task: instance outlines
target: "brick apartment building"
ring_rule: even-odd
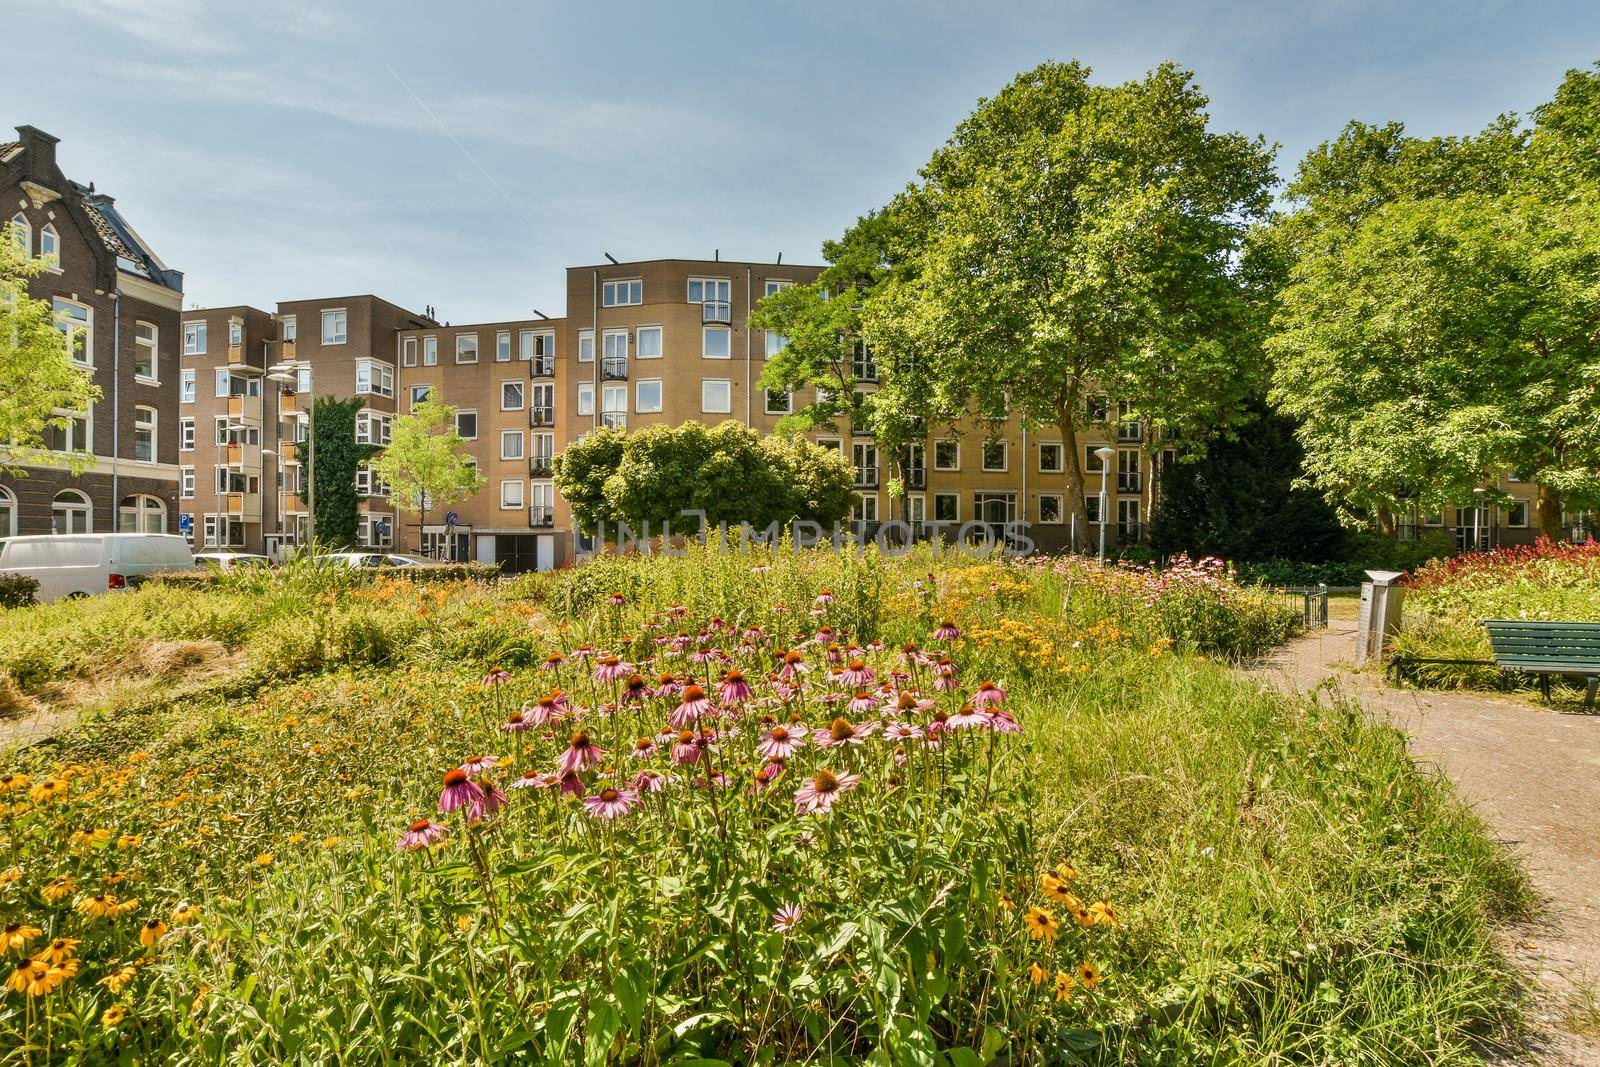
[[[20,126],[17,140],[0,144],[0,219],[23,252],[45,262],[46,270],[29,280],[30,296],[52,302],[73,360],[90,375],[102,394],[88,411],[71,413],[71,427],[47,434],[47,445],[58,452],[90,453],[93,462],[78,476],[55,464],[27,466],[24,476],[0,475],[0,537],[31,534],[115,531],[175,532],[179,485],[177,404],[179,320],[184,275],[167,267],[125,219],[110,196],[66,178],[56,162],[57,138],[32,126]]]

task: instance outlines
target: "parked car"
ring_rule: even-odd
[[[48,603],[67,597],[86,596],[137,585],[150,575],[163,571],[192,569],[195,565],[189,542],[181,536],[162,534],[109,533],[105,534],[37,535],[8,538],[0,549],[0,572],[25,574],[38,580],[37,602]]]
[[[224,571],[229,571],[242,568],[266,568],[275,565],[270,557],[259,554],[235,552],[201,552],[194,555],[195,562],[214,566]]]
[[[344,551],[329,553],[320,553],[314,558],[320,563],[358,568],[397,568],[434,567],[447,565],[423,556],[406,553]]]

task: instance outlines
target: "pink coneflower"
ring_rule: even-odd
[[[557,670],[564,664],[565,658],[561,652],[553,652],[546,657],[543,666],[549,670]]]
[[[853,688],[865,687],[871,684],[875,678],[875,672],[860,659],[852,659],[840,674],[840,679],[843,684]]]
[[[595,681],[605,683],[622,679],[627,677],[634,672],[634,665],[612,655],[598,657],[592,676]]]
[[[800,653],[792,651],[782,653],[782,665],[778,673],[778,678],[785,682],[792,682],[798,675],[807,673],[810,668]]]
[[[827,590],[822,590],[814,600],[812,610],[812,614],[820,615],[826,612],[835,599],[832,593]]]
[[[672,697],[681,691],[683,686],[681,681],[669,673],[663,673],[658,676],[655,695],[663,697]]]
[[[867,714],[876,709],[877,703],[871,693],[864,689],[856,689],[846,709],[853,714]]]
[[[793,794],[797,809],[802,814],[822,814],[831,811],[833,804],[842,793],[856,787],[861,777],[856,774],[837,775],[827,770],[822,770],[808,780]]]
[[[886,705],[885,710],[892,710],[896,715],[907,716],[917,714],[931,709],[934,705],[934,701],[920,697],[915,691],[901,691],[896,695],[892,705]]]
[[[601,763],[604,756],[603,750],[596,746],[588,733],[580,730],[571,735],[568,748],[559,760],[558,767],[565,774],[576,773]]]
[[[727,663],[730,657],[719,649],[706,645],[701,645],[690,656],[690,661],[700,665],[715,663]]]
[[[706,777],[695,779],[693,784],[697,788],[711,788],[726,789],[732,784],[732,780],[725,774],[718,770],[713,769],[708,772]]]
[[[804,746],[809,730],[802,724],[792,724],[788,726],[779,725],[772,727],[766,734],[764,739],[756,747],[756,751],[761,755],[770,759],[786,759],[791,757],[798,748]]]
[[[659,749],[653,738],[641,738],[636,741],[630,755],[635,759],[649,759],[658,754]]]
[[[937,664],[935,688],[941,691],[953,691],[960,687],[957,671],[954,665],[947,658],[941,658]]]
[[[884,736],[890,740],[901,741],[914,741],[922,736],[922,729],[913,723],[895,722],[885,727]]]
[[[1005,691],[992,681],[985,681],[980,684],[972,702],[978,707],[998,706],[1004,703],[1006,696]]]
[[[639,801],[638,794],[631,790],[620,790],[613,788],[608,788],[583,799],[583,804],[588,814],[596,818],[607,819],[614,819],[628,814]]]
[[[810,735],[811,742],[817,746],[823,748],[845,745],[862,745],[874,728],[870,723],[855,724],[841,716],[835,718],[826,730],[818,729]]]
[[[654,695],[654,690],[652,690],[647,681],[641,674],[635,673],[628,677],[623,689],[623,701],[629,703],[642,703]]]
[[[1009,734],[1020,734],[1022,729],[1019,723],[1006,711],[996,707],[988,712],[990,726],[996,733]]]
[[[933,740],[940,734],[949,732],[953,729],[948,725],[949,714],[941,709],[934,712],[927,730],[928,739]]]
[[[844,660],[844,653],[838,643],[830,643],[826,646],[825,655],[826,660],[831,664],[836,665],[841,664]]]
[[[420,819],[410,824],[408,829],[397,842],[397,847],[403,851],[414,851],[430,847],[445,837],[447,832],[445,826],[435,823],[428,819]]]
[[[492,783],[486,783],[484,803],[478,810],[469,809],[469,818],[476,821],[492,816],[501,808],[509,803],[507,795]]]
[[[565,706],[552,695],[541,698],[529,706],[525,704],[523,712],[524,718],[530,727],[540,728],[565,717]]]
[[[464,769],[455,768],[443,773],[443,788],[439,801],[439,810],[445,814],[466,806],[470,809],[481,809],[484,802],[484,793],[481,787],[472,781]]]
[[[511,714],[500,726],[500,732],[510,733],[521,732],[530,728],[529,724],[525,721],[523,713],[519,711]]]
[[[681,701],[669,717],[671,723],[680,728],[688,726],[711,709],[711,702],[703,690],[698,684],[689,684],[682,689]]]
[[[626,602],[625,596],[619,592],[615,592],[606,599],[606,605],[613,607],[618,607],[623,606]]]
[[[547,772],[528,772],[508,784],[508,788],[519,789],[534,788],[543,789],[552,788],[560,784],[561,778],[558,774]]]
[[[674,764],[687,766],[699,762],[704,749],[709,742],[708,736],[685,729],[679,733],[671,753]]]
[[[983,711],[970,704],[963,704],[955,714],[949,716],[946,721],[949,728],[959,730],[975,728],[985,728],[989,726],[989,716]]]
[[[782,759],[772,759],[756,772],[751,792],[753,793],[768,788],[784,773],[786,766]]]
[[[652,793],[660,792],[672,780],[670,776],[665,776],[650,770],[641,770],[633,779],[632,784],[634,789],[642,793]]]
[[[498,762],[497,757],[490,755],[475,755],[470,757],[461,764],[461,769],[470,775],[475,776],[481,775],[494,767]]]
[[[576,772],[567,772],[560,778],[560,795],[570,794],[581,797],[586,793],[586,787]]]
[[[575,661],[580,661],[586,659],[592,658],[597,654],[591,646],[581,645],[572,650],[569,655],[569,658]]]
[[[482,684],[487,687],[491,687],[498,686],[511,680],[511,674],[497,665],[488,672],[482,679]]]
[[[799,925],[802,914],[800,905],[796,903],[786,903],[778,908],[773,917],[773,931],[787,935]]]
[[[920,661],[922,654],[918,645],[913,642],[906,642],[902,648],[902,655],[907,663],[915,665]]]
[[[937,641],[947,642],[959,639],[961,635],[960,629],[951,621],[945,620],[933,631],[932,638]]]
[[[681,605],[674,605],[667,608],[665,612],[666,616],[675,620],[680,619],[688,614],[688,609]]]
[[[724,673],[718,688],[718,699],[723,705],[730,706],[738,705],[750,699],[752,692],[750,685],[741,671],[737,669],[730,669]]]

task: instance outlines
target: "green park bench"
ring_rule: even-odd
[[[1506,671],[1537,674],[1545,700],[1550,700],[1550,676],[1557,675],[1584,678],[1587,682],[1585,708],[1590,711],[1595,707],[1597,691],[1600,687],[1600,623],[1529,620],[1482,620],[1481,624],[1489,634],[1493,660],[1440,660],[1398,657],[1390,664],[1398,677],[1405,677],[1418,664],[1495,665]]]

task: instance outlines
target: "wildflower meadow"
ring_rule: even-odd
[[[710,1064],[1382,1063],[1468,1063],[1513,1026],[1516,988],[1493,944],[1494,923],[1527,907],[1523,878],[1446,786],[1413,770],[1399,735],[1356,712],[1269,694],[1230,668],[1294,634],[1299,617],[1252,593],[1211,560],[1152,571],[1077,560],[986,561],[954,556],[698,549],[673,557],[604,558],[570,571],[491,582],[329,577],[307,570],[150,587],[99,602],[0,611],[0,679],[20,706],[77,700],[78,721],[0,761],[0,945],[7,973],[0,1008],[0,1062]],[[138,650],[187,643],[186,668],[140,660]]]

